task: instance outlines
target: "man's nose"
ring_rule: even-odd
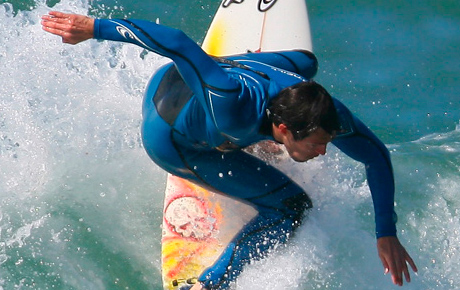
[[[316,150],[315,148],[316,153],[318,153],[320,155],[325,155],[326,153],[326,149],[327,145],[319,145],[321,146],[317,146]]]

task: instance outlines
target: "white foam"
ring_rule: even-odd
[[[141,106],[144,88],[152,73],[167,60],[150,53],[146,55],[142,49],[108,42],[89,41],[75,46],[61,44],[60,38],[43,32],[39,23],[41,16],[50,9],[40,3],[30,12],[19,11],[15,16],[9,3],[0,5],[0,20],[2,24],[0,50],[0,97],[0,193],[2,208],[0,223],[0,263],[2,267],[0,285],[9,288],[28,284],[29,280],[19,281],[9,274],[10,264],[17,264],[15,271],[23,272],[44,287],[66,283],[80,289],[104,289],[108,277],[97,279],[108,274],[93,258],[85,254],[83,240],[79,240],[77,233],[82,229],[109,251],[128,253],[135,261],[129,265],[140,273],[145,272],[145,280],[152,280],[150,273],[159,272],[159,247],[151,248],[159,243],[164,173],[149,160],[142,147],[140,135]],[[86,6],[78,1],[66,1],[57,4],[53,9],[86,14]],[[29,264],[38,260],[46,261],[42,266],[43,273],[33,273]],[[80,247],[82,251],[73,251]]]

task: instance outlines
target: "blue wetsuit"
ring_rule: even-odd
[[[95,38],[132,43],[169,58],[173,61],[157,71],[150,81],[144,98],[142,136],[145,149],[151,158],[160,166],[170,173],[216,189],[229,195],[251,202],[260,212],[234,239],[217,262],[200,276],[199,280],[207,289],[224,289],[241,271],[242,267],[252,259],[261,258],[274,243],[286,241],[289,235],[299,224],[305,210],[312,206],[309,197],[299,186],[278,170],[240,149],[262,140],[272,140],[271,123],[266,114],[267,105],[282,89],[313,77],[317,70],[316,57],[305,51],[287,51],[272,53],[252,53],[228,57],[235,62],[211,58],[193,41],[180,31],[150,22],[137,20],[95,20]],[[334,99],[343,131],[332,141],[336,146],[352,158],[365,163],[368,180],[374,202],[377,237],[396,235],[394,204],[394,182],[389,152],[379,139],[341,103]]]

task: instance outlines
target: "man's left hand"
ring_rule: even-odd
[[[392,276],[393,283],[396,285],[403,286],[403,274],[407,282],[411,281],[409,271],[407,264],[409,264],[415,273],[418,271],[416,266],[414,262],[403,246],[402,246],[397,237],[393,236],[389,236],[385,237],[382,237],[377,240],[377,245],[379,256],[381,260],[386,273],[390,272]]]

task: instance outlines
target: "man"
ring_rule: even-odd
[[[274,244],[285,241],[300,223],[305,210],[312,206],[309,197],[299,186],[278,170],[241,150],[259,141],[270,140],[283,144],[294,161],[303,162],[326,153],[326,145],[331,142],[348,155],[365,164],[375,210],[377,246],[385,272],[391,272],[393,283],[403,285],[403,276],[410,281],[407,263],[417,272],[417,267],[396,236],[396,215],[394,211],[394,182],[389,152],[373,133],[340,102],[332,98],[324,88],[310,80],[317,72],[317,62],[313,54],[305,51],[286,51],[274,53],[252,53],[221,59],[211,58],[195,43],[180,31],[150,22],[137,20],[110,20],[94,19],[80,15],[51,12],[42,18],[43,30],[61,36],[64,43],[76,44],[91,38],[129,42],[174,60],[157,71],[150,81],[144,98],[142,135],[144,146],[151,159],[168,172],[249,202],[259,211],[258,215],[238,233],[218,261],[201,275],[193,289],[226,289],[250,260],[263,257]]]

